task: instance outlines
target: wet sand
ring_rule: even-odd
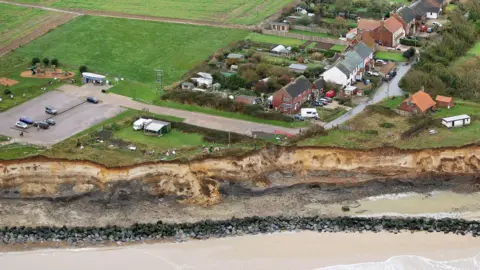
[[[99,250],[95,249],[71,250],[55,250],[18,253],[5,253],[0,256],[0,263],[3,269],[30,270],[64,270],[67,262],[69,270],[102,269],[128,270],[135,269],[149,270],[166,269],[232,269],[314,269],[333,265],[366,262],[381,262],[398,255],[412,255],[421,256],[438,261],[444,261],[472,257],[480,253],[480,239],[468,236],[448,235],[436,233],[412,233],[407,232],[398,234],[384,233],[365,233],[361,234],[343,233],[322,234],[313,232],[299,232],[268,235],[248,236],[179,243],[149,244]],[[465,262],[461,269],[473,269],[473,262]]]

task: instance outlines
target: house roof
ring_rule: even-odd
[[[388,74],[395,66],[395,62],[391,61],[388,61],[390,62],[387,62],[387,64],[381,66],[378,70],[380,73],[384,74]]]
[[[167,126],[171,123],[160,121],[155,120],[153,121],[144,128],[148,131],[157,132],[158,132],[165,126]]]
[[[380,21],[376,20],[365,19],[361,19],[358,24],[358,27],[359,29],[371,31],[379,27],[380,25]]]
[[[273,25],[288,26],[288,23],[282,22],[272,22],[269,24]]]
[[[415,19],[416,15],[417,15],[413,9],[409,7],[404,7],[397,11],[397,14],[402,18],[405,23],[408,23]]]
[[[440,3],[435,0],[420,0],[409,6],[417,13],[417,14],[422,16],[429,12],[438,13],[440,12],[441,7],[441,3]]]
[[[349,77],[360,64],[363,63],[364,59],[358,53],[354,51],[349,51],[342,60],[338,62],[335,66],[339,69],[348,77]]]
[[[370,56],[373,52],[373,50],[368,47],[365,43],[361,42],[360,42],[354,47],[354,51],[358,53],[363,60],[364,60]]]
[[[293,64],[289,65],[290,70],[291,69],[301,70],[305,70],[309,67],[308,66],[301,64]]]
[[[449,97],[438,95],[437,94],[436,101],[449,103],[454,99],[451,97]]]
[[[388,19],[384,21],[384,26],[389,32],[394,33],[403,27],[402,23],[394,17],[389,17]]]
[[[320,90],[324,88],[326,83],[325,82],[325,81],[322,77],[318,79],[313,82],[313,86],[314,85],[316,89]]]
[[[306,78],[304,76],[300,76],[292,82],[284,86],[284,90],[293,98],[297,97],[298,96],[311,88],[313,84]]]
[[[418,91],[410,97],[405,100],[404,102],[410,102],[416,105],[423,112],[427,111],[430,108],[436,105],[436,103],[431,97],[429,94],[423,91]]]
[[[362,31],[359,36],[360,40],[366,45],[371,48],[373,48],[374,47],[376,43],[374,39],[371,35],[370,31]]]

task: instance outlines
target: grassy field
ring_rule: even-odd
[[[389,52],[376,52],[375,57],[377,59],[387,60],[392,61],[400,62],[405,60],[402,54],[403,53]]]
[[[305,43],[306,41],[293,38],[283,37],[270,35],[266,35],[255,33],[250,33],[245,39],[251,40],[255,42],[267,43],[275,45],[279,45],[280,44],[286,46],[299,46]]]
[[[463,63],[467,61],[471,58],[475,56],[479,56],[480,58],[480,41],[478,41],[475,45],[475,46],[470,49],[466,54],[466,55],[461,57],[455,62],[456,64]]]
[[[290,33],[299,34],[307,36],[316,36],[328,38],[336,39],[337,37],[329,35],[328,33],[324,33],[314,32],[299,30],[291,29],[293,30],[289,30]]]
[[[347,112],[345,109],[341,108],[329,109],[321,108],[317,108],[318,116],[320,120],[327,123],[339,117]]]
[[[318,44],[315,42],[310,43],[307,47],[307,49],[312,49]]]
[[[18,159],[22,158],[39,154],[42,150],[42,149],[35,146],[15,143],[12,144],[0,146],[0,160],[5,160]]]
[[[21,7],[5,4],[0,3],[0,46],[5,45],[29,32],[33,31],[33,29],[37,28],[39,23],[44,21],[54,14],[53,12],[49,12],[38,9],[34,9]]]
[[[345,46],[341,45],[336,45],[332,46],[329,50],[339,52],[341,52],[345,51]]]
[[[358,24],[356,20],[352,19],[348,19],[347,22],[347,26],[351,28],[354,28],[358,26]],[[323,18],[322,20],[325,22],[330,23],[336,24],[339,22],[335,19],[337,18]]]
[[[205,0],[191,0],[187,1],[167,0],[105,0],[101,1],[89,0],[18,0],[18,2],[41,4],[59,8],[67,8],[93,10],[112,12],[118,12],[134,14],[172,18],[200,20],[241,24],[255,24],[278,11],[284,6],[288,5],[293,0],[231,0],[227,1]]]
[[[247,31],[208,27],[111,18],[83,16],[60,27],[32,42],[16,50],[13,55],[28,60],[35,56],[57,58],[69,65],[77,67],[81,65],[87,65],[89,70],[112,76],[124,77],[128,81],[138,82],[149,85],[155,82],[154,68],[162,68],[164,72],[163,81],[164,87],[180,79],[182,75],[197,65],[218,49],[227,46],[230,42],[243,39],[247,35]],[[119,86],[114,92],[133,97],[135,88]],[[141,91],[145,98],[149,99],[155,91],[154,87],[145,87],[149,90]],[[94,35],[90,29],[96,29]]]

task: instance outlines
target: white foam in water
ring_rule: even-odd
[[[437,219],[448,218],[459,218],[461,217],[461,213],[449,212],[429,213],[409,214],[405,214],[385,212],[386,213],[369,214],[361,215],[357,215],[355,216],[362,217],[413,217],[425,217]]]
[[[474,257],[449,261],[435,261],[424,257],[418,256],[408,255],[394,256],[383,262],[369,262],[346,265],[337,265],[314,269],[317,270],[390,270],[410,270],[414,269],[431,270],[459,270],[480,269],[480,254]]]
[[[411,192],[407,192],[405,193],[401,193],[385,194],[376,196],[368,197],[367,196],[366,200],[373,201],[382,200],[384,199],[395,200],[412,196],[419,195],[419,193]]]

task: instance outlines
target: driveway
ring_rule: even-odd
[[[404,92],[398,85],[400,81],[410,69],[413,65],[411,64],[407,66],[401,65],[397,68],[397,76],[389,82],[385,82],[380,86],[372,97],[365,102],[358,105],[351,110],[345,114],[323,126],[326,129],[330,129],[337,126],[342,124],[351,119],[360,113],[369,105],[376,104],[389,97],[398,96],[404,95]]]

